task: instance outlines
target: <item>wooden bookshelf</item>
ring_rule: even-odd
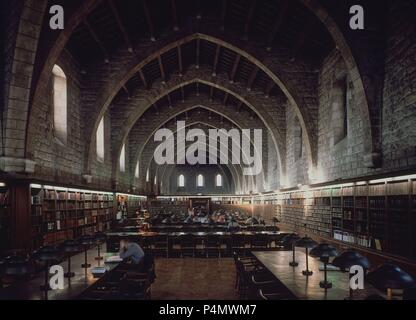
[[[341,242],[368,249],[400,256],[416,260],[416,180],[415,176],[387,178],[382,180],[360,181],[338,185],[331,185],[305,190],[297,190],[275,193],[276,205],[276,215],[282,224],[307,232],[334,239]]]
[[[89,234],[110,229],[110,224],[115,218],[115,206],[113,193],[85,190],[72,189],[50,186],[31,185],[31,235],[33,248],[37,248],[43,245],[53,245],[68,239],[76,238],[82,235]]]
[[[138,209],[139,210],[145,207],[146,207],[147,199],[146,197],[142,196],[126,194],[122,194],[118,193],[117,195],[116,193],[117,205],[117,210],[118,218],[125,218],[134,216],[134,215]]]
[[[0,187],[0,254],[9,249],[9,246],[11,242],[11,216],[10,203],[9,190],[6,185]]]

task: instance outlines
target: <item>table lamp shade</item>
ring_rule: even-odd
[[[318,258],[325,258],[334,257],[338,255],[339,254],[336,248],[326,243],[321,243],[313,248],[310,252],[310,256]]]
[[[272,221],[275,223],[279,223],[280,222],[277,217],[273,217]]]
[[[357,252],[352,250],[348,250],[333,259],[332,264],[333,265],[339,268],[344,271],[355,265],[358,265],[362,267],[366,270],[367,270],[371,267],[370,263],[368,259]]]
[[[95,241],[99,242],[103,242],[106,241],[107,237],[105,233],[99,232],[97,232],[94,236]]]
[[[93,237],[89,235],[83,235],[85,236],[81,236],[78,240],[82,245],[91,245],[95,243],[95,241]]]
[[[309,237],[306,236],[304,237],[295,242],[296,247],[301,247],[310,249],[315,247],[317,244],[318,243]]]
[[[379,289],[402,289],[409,288],[415,285],[414,279],[406,272],[396,265],[390,263],[386,263],[375,270],[371,272],[367,275],[367,280],[370,284]]]
[[[35,272],[34,266],[32,262],[27,257],[21,256],[10,256],[3,259],[0,264],[2,271],[3,274],[13,276],[22,276],[31,274]]]
[[[33,254],[33,258],[36,260],[42,261],[46,261],[59,260],[61,257],[61,251],[56,248],[52,246],[46,246],[42,247]]]
[[[74,240],[66,240],[60,245],[60,250],[61,248],[62,252],[69,253],[74,253],[78,252],[82,250],[81,245],[78,241]]]
[[[293,243],[296,243],[300,238],[297,234],[293,233],[286,235],[281,239],[280,244],[285,247],[291,247]]]

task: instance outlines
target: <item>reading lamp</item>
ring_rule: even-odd
[[[45,273],[44,274],[44,285],[41,286],[40,289],[45,292],[45,299],[48,299],[48,292],[50,289],[49,282],[48,284],[49,276],[49,268],[50,264],[56,262],[60,260],[62,255],[60,251],[56,248],[51,246],[46,246],[42,247],[37,251],[33,254],[33,259],[42,262],[44,262]]]
[[[101,232],[97,232],[94,236],[94,239],[97,245],[97,257],[94,259],[98,261],[98,266],[100,266],[100,261],[104,259],[103,258],[101,255],[101,245],[106,241],[107,237],[105,233]]]
[[[415,282],[411,275],[410,275],[398,266],[391,263],[386,263],[381,266],[367,275],[367,279],[368,283],[381,290],[387,290],[387,300],[392,300],[392,289],[404,289],[409,288],[415,285]]]
[[[318,244],[314,240],[307,236],[306,236],[296,241],[296,242],[295,246],[305,248],[306,260],[306,270],[304,270],[303,269],[302,274],[306,276],[310,276],[314,273],[308,269],[308,250],[313,248]]]
[[[273,217],[272,221],[274,226],[275,228],[276,226],[276,224],[280,222],[277,217]]]
[[[72,240],[67,240],[63,242],[60,248],[64,254],[67,254],[68,271],[63,275],[67,278],[68,278],[68,282],[70,285],[70,279],[75,276],[75,272],[71,272],[71,254],[75,254],[81,251],[82,251],[82,249],[80,243],[76,241],[71,239]]]
[[[291,247],[292,249],[293,257],[291,262],[289,262],[289,265],[293,267],[294,267],[298,266],[298,262],[295,261],[295,250],[296,246],[295,243],[301,238],[296,234],[294,232],[283,237],[280,243],[284,248]]]
[[[342,272],[347,272],[352,266],[359,265],[364,269],[364,274],[371,267],[370,263],[368,259],[357,252],[352,250],[347,250],[338,256],[332,261],[332,265],[333,265],[341,269]],[[354,291],[350,286],[349,291],[349,297],[345,300],[353,300],[353,293]],[[353,275],[350,272],[349,276],[350,280]]]
[[[329,263],[329,259],[330,257],[334,257],[338,255],[338,251],[332,246],[326,243],[321,243],[310,251],[311,256],[316,258],[320,258],[320,261],[322,261],[324,265],[324,280],[320,282],[320,287],[323,288],[327,289],[332,288],[332,283],[328,281],[327,280],[327,264]]]
[[[83,235],[85,236],[81,236],[78,240],[83,247],[84,247],[84,263],[80,266],[85,269],[85,273],[87,273],[87,269],[91,267],[91,264],[88,263],[88,247],[96,243],[93,237],[89,235]]]

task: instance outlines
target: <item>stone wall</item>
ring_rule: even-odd
[[[414,21],[414,16],[408,11],[404,5],[406,2],[399,1],[394,3],[391,7],[389,14],[389,28],[387,28],[387,47],[385,53],[385,71],[382,136],[382,143],[384,159],[383,165],[386,169],[393,170],[409,167],[416,168],[416,64],[416,29]]]

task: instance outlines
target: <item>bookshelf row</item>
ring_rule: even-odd
[[[10,200],[9,191],[3,183],[1,183],[0,188],[0,253],[7,249],[7,244],[11,242],[11,219]]]
[[[141,196],[126,194],[117,193],[116,195],[117,203],[117,219],[120,219],[134,216],[137,211],[146,208],[147,198],[143,196]]]
[[[276,215],[283,224],[322,236],[329,237],[342,242],[356,245],[416,260],[416,176],[406,176],[379,180],[365,181],[340,185],[326,186],[318,188],[282,192],[260,196],[256,196],[255,203],[260,199],[262,204],[271,203],[275,204]]]
[[[31,184],[31,231],[32,247],[36,248],[43,245],[52,245],[67,239],[75,238],[80,236],[110,229],[111,223],[115,218],[115,208],[114,195],[111,193],[87,190],[73,189],[51,186],[44,186]]]

